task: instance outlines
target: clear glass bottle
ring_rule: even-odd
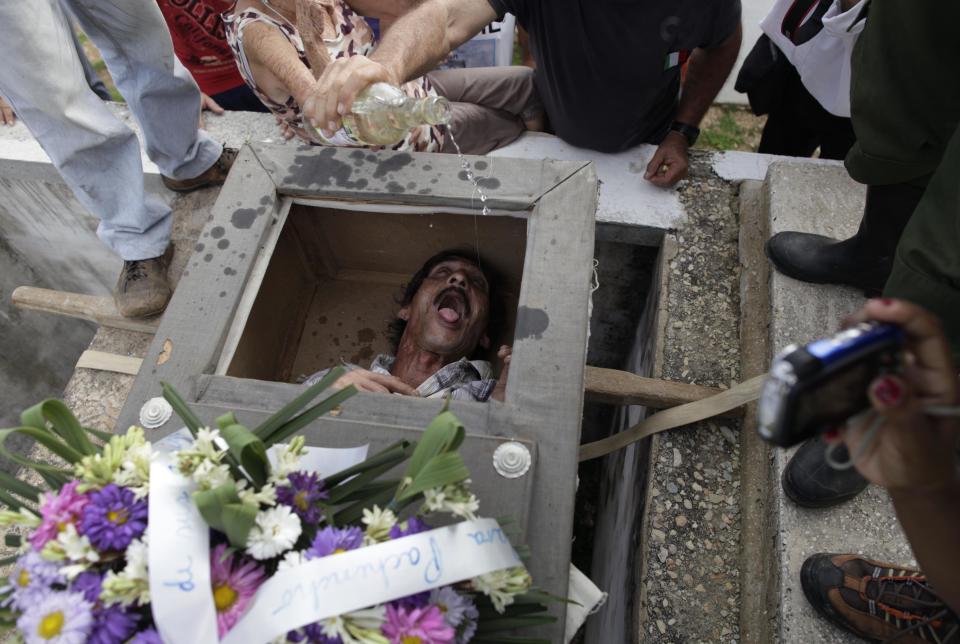
[[[436,125],[448,123],[450,118],[450,103],[445,97],[431,96],[418,99],[407,96],[401,89],[386,83],[374,83],[358,94],[352,105],[350,113],[342,117],[343,127],[331,137],[325,137],[318,127],[315,131],[320,140],[332,145],[349,146],[367,145],[382,146],[391,146],[403,140],[410,130],[421,125]]]

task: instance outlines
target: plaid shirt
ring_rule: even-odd
[[[470,400],[480,402],[487,402],[497,383],[493,376],[491,365],[486,361],[461,358],[458,362],[448,363],[424,381],[417,389],[420,396],[426,398],[442,398],[449,397],[455,400]],[[390,375],[396,357],[386,354],[379,354],[374,360],[369,370],[375,373]],[[304,382],[305,387],[316,383],[328,373],[328,368],[311,376]],[[361,368],[356,365],[346,363],[345,367],[349,370]]]

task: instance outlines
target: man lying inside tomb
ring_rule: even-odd
[[[350,370],[333,384],[334,389],[342,389],[352,384],[362,391],[429,397],[449,397],[460,400],[486,401],[491,398],[503,400],[510,358],[510,347],[501,345],[498,354],[504,364],[499,380],[495,380],[490,362],[475,358],[490,347],[490,337],[495,337],[503,318],[503,304],[497,290],[498,276],[471,251],[447,250],[430,257],[411,278],[399,299],[400,309],[388,328],[394,355],[382,354],[376,356],[369,370],[350,364],[344,365]],[[330,369],[326,369],[309,377],[304,384],[308,386],[318,382]]]
[[[387,144],[381,137],[400,141],[391,145],[393,150],[456,153],[452,132],[463,153],[483,154],[514,141],[526,129],[542,130],[545,113],[534,86],[533,70],[525,66],[438,70],[400,85],[390,100],[407,98],[426,102],[410,112],[410,122],[392,138],[385,122],[370,126],[374,130],[336,131],[336,124],[313,123],[313,118],[324,112],[327,91],[316,81],[324,69],[348,57],[371,54],[378,44],[374,32],[364,16],[381,20],[381,27],[401,14],[412,3],[390,0],[239,0],[231,11],[224,14],[226,36],[245,82],[276,117],[288,138],[295,135],[310,144],[359,145],[375,130],[378,134],[366,143]],[[441,110],[443,117],[427,118],[423,107],[439,95],[449,100],[449,111]],[[396,112],[391,119],[402,117]]]

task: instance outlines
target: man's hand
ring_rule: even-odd
[[[491,398],[500,402],[504,401],[508,377],[510,363],[512,358],[512,347],[507,345],[502,345],[499,349],[497,354],[502,363],[502,367],[500,373],[496,386],[491,394]]]
[[[16,121],[16,116],[11,106],[0,96],[0,124],[10,126],[14,125]]]
[[[360,368],[347,372],[333,383],[332,387],[338,390],[353,385],[360,391],[379,393],[397,393],[412,396],[419,396],[418,391],[394,376],[376,373]]]
[[[201,109],[199,121],[199,127],[203,129],[205,125],[203,113],[205,111],[210,111],[221,116],[224,112],[224,109],[212,98],[204,93],[201,92]]]
[[[275,120],[281,131],[282,135],[285,140],[289,140],[293,138],[296,134],[295,130],[281,117],[279,115],[275,115]]]
[[[853,323],[870,320],[894,323],[902,327],[907,336],[907,363],[901,376],[881,376],[870,385],[869,394],[874,410],[885,419],[864,454],[856,460],[855,466],[867,479],[888,489],[893,494],[927,494],[959,484],[956,449],[960,440],[960,421],[955,418],[932,417],[924,413],[923,408],[929,405],[950,406],[958,404],[957,371],[952,364],[950,350],[939,321],[932,314],[908,302],[887,299],[870,301],[850,319]],[[861,448],[868,421],[840,431],[851,455],[856,456]]]
[[[686,137],[675,131],[670,131],[657,149],[646,169],[644,177],[655,185],[665,188],[671,187],[688,175],[688,143]]]
[[[338,59],[328,64],[307,97],[302,103],[303,114],[316,127],[323,131],[326,137],[334,134],[340,127],[342,116],[348,113],[358,93],[375,82],[385,82],[395,85],[400,85],[399,79],[393,77],[386,67],[362,55],[357,55]]]

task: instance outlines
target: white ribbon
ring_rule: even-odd
[[[261,586],[247,612],[222,640],[223,644],[250,644],[269,641],[292,630],[321,620],[451,584],[483,574],[519,565],[520,560],[497,522],[492,519],[478,519],[432,530],[379,544],[309,561],[297,567],[279,572]]]
[[[211,590],[210,567],[209,530],[193,501],[192,495],[195,485],[176,471],[169,453],[159,452],[151,464],[148,515],[149,527],[149,550],[148,555],[151,608],[157,630],[164,642],[171,644],[217,641],[216,611]]]

